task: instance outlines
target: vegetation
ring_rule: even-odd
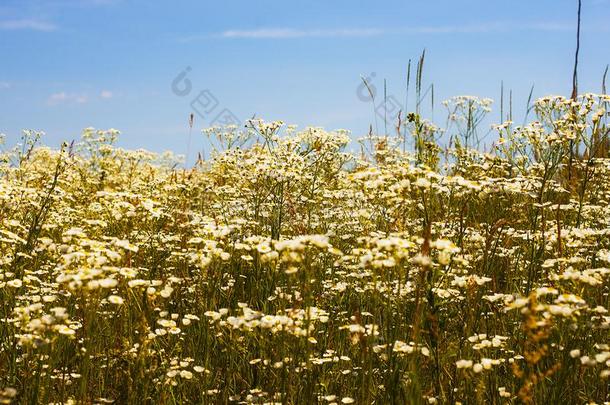
[[[547,97],[534,102],[535,121],[520,127],[509,121],[497,126],[498,139],[491,151],[481,153],[478,128],[492,101],[460,96],[447,102],[449,124],[444,132],[414,112],[397,126],[395,136],[369,136],[361,140],[359,153],[348,152],[349,133],[310,128],[299,132],[278,122],[251,121],[247,129],[213,128],[205,131],[217,148],[210,161],[198,161],[194,168],[178,168],[173,156],[114,148],[117,131],[85,130],[82,141],[54,151],[36,144],[38,134],[26,131],[22,148],[3,152],[0,177],[0,403],[277,403],[292,404],[517,403],[602,403],[610,401],[610,163],[608,134],[610,96],[586,94],[574,99]],[[402,150],[405,137],[412,146]]]

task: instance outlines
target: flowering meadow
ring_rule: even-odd
[[[461,96],[447,101],[448,125],[441,129],[414,112],[401,119],[391,135],[369,135],[355,142],[346,131],[327,132],[319,128],[296,129],[279,122],[250,121],[245,128],[212,128],[204,131],[216,152],[186,169],[172,155],[124,150],[113,145],[119,132],[85,129],[81,140],[56,150],[38,145],[38,132],[25,132],[23,144],[0,155],[0,403],[259,404],[508,404],[512,403],[569,404],[610,403],[610,96],[586,94],[574,99],[547,97],[533,102],[530,122],[519,125],[508,120],[493,128],[491,149],[480,146],[492,100]]]

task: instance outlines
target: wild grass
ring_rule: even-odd
[[[490,109],[491,101],[462,96],[449,101],[448,147],[440,146],[441,130],[415,112],[398,124],[396,136],[369,136],[361,141],[362,155],[347,152],[349,134],[313,128],[297,131],[278,122],[252,121],[246,130],[213,128],[204,132],[218,147],[210,161],[199,161],[193,169],[178,169],[172,156],[115,148],[116,131],[85,130],[81,141],[54,151],[36,144],[37,134],[28,131],[22,148],[3,152],[0,170],[0,400],[4,403],[277,403],[289,404],[520,403],[608,403],[610,399],[609,277],[610,271],[610,217],[609,96],[586,94],[574,99],[546,97],[534,102],[535,121],[519,127],[508,121],[497,126],[498,140],[489,153],[477,151],[477,126]]]

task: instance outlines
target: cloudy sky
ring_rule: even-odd
[[[78,138],[82,127],[115,128],[122,130],[121,145],[132,148],[143,147],[158,151],[170,149],[183,154],[188,138],[188,114],[195,112],[195,129],[232,120],[243,122],[254,115],[270,120],[280,119],[288,123],[350,129],[356,137],[362,135],[375,120],[371,102],[362,96],[361,76],[367,77],[381,98],[384,78],[387,82],[387,95],[398,103],[404,103],[407,64],[425,49],[424,89],[434,84],[436,104],[433,117],[442,120],[442,98],[466,94],[499,99],[501,82],[512,91],[516,112],[525,105],[531,84],[535,85],[534,95],[570,94],[575,34],[576,0],[417,0],[356,2],[347,0],[169,1],[131,0],[1,0],[0,11],[0,132],[7,134],[7,143],[17,142],[21,128],[45,130],[45,143],[56,146],[61,140]],[[580,90],[599,92],[604,68],[610,61],[610,0],[583,0],[583,19],[580,78]],[[205,146],[198,135],[193,139],[196,148]]]

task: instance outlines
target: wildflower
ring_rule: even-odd
[[[57,332],[63,335],[71,336],[75,334],[75,331],[67,326],[62,324],[63,325],[56,325],[55,328]]]
[[[473,365],[473,361],[471,360],[459,360],[456,362],[456,366],[458,369],[467,368],[471,368]]]
[[[105,288],[111,288],[116,287],[116,286],[118,283],[116,279],[108,278],[103,279],[98,281],[100,287]]]
[[[123,298],[119,296],[115,295],[111,295],[108,297],[108,301],[113,304],[118,305],[122,305],[124,302]]]
[[[570,357],[575,358],[580,357],[581,353],[580,350],[576,349],[574,349],[569,352]]]
[[[22,280],[20,279],[15,279],[8,281],[6,284],[11,287],[14,288],[20,288],[23,284]]]

